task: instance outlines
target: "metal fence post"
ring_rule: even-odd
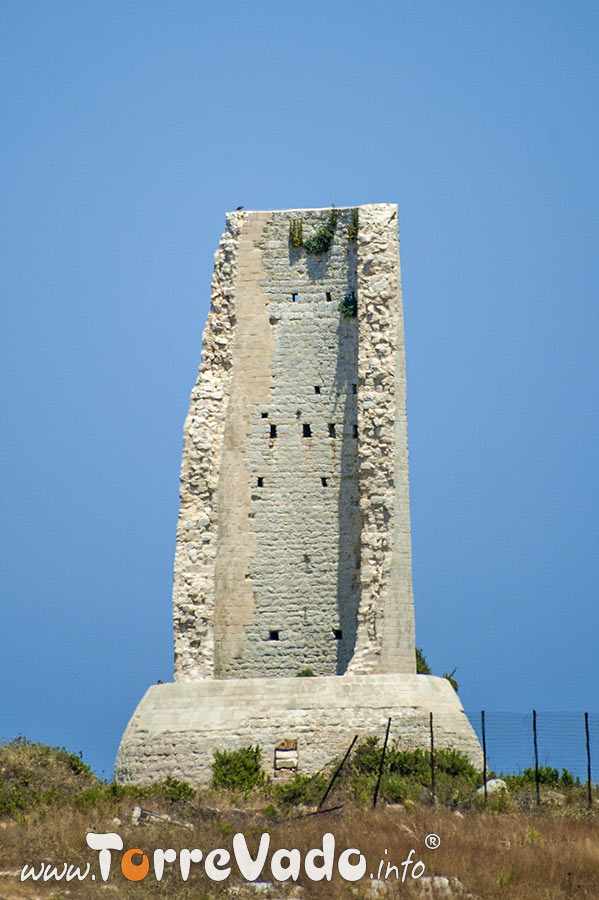
[[[336,779],[340,773],[352,750],[354,745],[358,738],[358,735],[355,735],[339,766],[333,775],[323,797],[318,805],[317,810],[320,811],[328,795],[331,790]]]
[[[536,786],[537,806],[540,806],[540,784],[539,775],[538,754],[537,733],[536,710],[533,710],[533,740],[534,744],[535,766],[535,780]]]
[[[435,777],[434,754],[434,741],[433,718],[433,714],[431,710],[429,723],[430,731],[430,754],[431,776],[431,785],[432,803],[436,803],[435,790]]]
[[[592,808],[592,798],[591,775],[591,758],[590,745],[589,722],[589,717],[588,712],[585,712],[585,725],[586,743],[587,765],[587,789],[588,807]]]
[[[375,791],[373,803],[373,808],[375,808],[377,803],[379,789],[381,781],[383,770],[384,762],[386,751],[390,728],[391,722],[391,717],[388,718],[387,728],[380,763],[378,777]]]
[[[484,794],[484,800],[486,804],[488,795],[487,788],[487,762],[486,741],[485,718],[485,712],[483,709],[481,713],[482,747],[483,751],[483,772]]]

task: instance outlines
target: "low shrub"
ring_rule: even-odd
[[[168,775],[160,787],[162,792],[166,798],[172,802],[183,800],[189,800],[193,798],[196,792],[187,782],[178,780]]]
[[[296,774],[292,780],[276,782],[271,785],[271,794],[276,803],[285,806],[292,806],[298,804],[315,805],[319,803],[326,790],[327,780],[320,772],[310,776]]]
[[[357,298],[355,292],[347,292],[339,303],[338,307],[341,314],[346,318],[352,318],[357,316]]]
[[[249,746],[233,751],[214,751],[214,759],[212,766],[214,786],[234,790],[248,790],[254,787],[262,786],[265,782],[265,774],[261,766],[262,756],[260,746]]]
[[[321,255],[327,252],[330,248],[338,220],[339,212],[333,207],[329,214],[325,224],[312,237],[308,238],[303,241],[303,247],[308,254],[315,255]]]
[[[357,239],[359,227],[359,212],[358,208],[351,208],[351,220],[348,226],[348,230],[347,234],[350,241]]]

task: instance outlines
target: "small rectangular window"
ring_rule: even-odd
[[[262,418],[266,418],[268,417],[268,413],[266,412],[262,412],[261,415]]]
[[[298,293],[294,292],[291,294],[292,302],[298,302]]]
[[[321,477],[321,484],[324,488],[325,487],[328,485],[327,477]]]
[[[263,487],[264,485],[264,479],[262,476],[258,476],[257,479],[257,486],[259,487]]]
[[[304,423],[303,426],[303,437],[311,437],[312,435],[311,428],[310,424]]]
[[[353,436],[354,438],[358,438],[358,428],[356,424],[354,424],[353,427]]]
[[[357,384],[352,384],[352,392],[353,394],[357,394]]]
[[[334,423],[328,423],[328,431],[329,437],[333,437],[332,438],[336,437],[336,427]]]
[[[279,641],[279,630],[270,630],[269,633],[269,640],[272,641]]]
[[[320,385],[316,385],[315,384],[314,389],[315,394],[320,395],[321,393],[321,389]]]
[[[327,302],[330,302],[332,300],[332,296],[330,291],[327,291],[326,294],[326,298]]]
[[[270,438],[276,438],[277,436],[277,426],[271,423],[270,428]]]
[[[342,640],[343,635],[342,634],[342,630],[340,629],[333,628],[333,634],[335,639],[338,640]]]

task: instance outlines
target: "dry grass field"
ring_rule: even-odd
[[[330,797],[331,810],[315,815],[309,792],[321,789],[323,781],[303,785],[304,803],[298,803],[270,785],[239,792],[221,789],[196,792],[176,781],[143,790],[101,784],[76,756],[25,742],[0,749],[0,900],[44,898],[165,898],[180,900],[254,896],[276,898],[406,897],[550,900],[565,898],[599,898],[599,811],[586,809],[584,789],[574,786],[559,792],[544,791],[541,808],[529,804],[534,794],[518,790],[484,805],[471,799],[449,805],[406,797],[401,803],[381,802],[375,810],[365,796],[347,783],[335,788]],[[218,847],[232,852],[234,834],[242,833],[253,856],[263,834],[268,834],[269,848],[258,885],[249,887],[233,860],[229,876],[220,883],[208,877],[204,868],[205,856]],[[304,865],[309,850],[321,847],[325,832],[335,836],[333,880],[314,881],[306,876]],[[87,832],[102,834],[112,832],[122,837],[123,850],[113,850],[109,881],[101,881],[98,852],[85,845]],[[21,867],[31,864],[37,874],[42,866],[72,864],[84,870],[89,861],[90,870],[86,880],[20,880]],[[269,868],[272,855],[278,848],[298,849],[302,868],[297,882],[276,883]],[[336,868],[341,852],[356,847],[366,858],[366,874],[354,883],[341,878]],[[176,861],[165,863],[161,882],[154,877],[153,852],[157,849],[177,851]],[[181,876],[179,850],[202,849],[202,861],[191,863],[188,881]],[[141,881],[130,880],[122,873],[139,874],[142,857],[125,851],[142,850],[149,859],[149,872]],[[134,825],[131,814],[136,806],[166,818],[143,817]],[[428,849],[427,835],[439,835],[439,847]],[[398,868],[390,869],[385,881],[387,863]]]

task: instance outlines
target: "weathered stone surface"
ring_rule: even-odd
[[[174,574],[175,684],[152,686],[143,698],[122,739],[115,772],[122,781],[150,781],[170,775],[198,781],[209,780],[213,750],[259,743],[270,769],[281,741],[297,741],[293,757],[280,753],[279,764],[311,773],[345,750],[355,734],[378,733],[392,715],[394,734],[406,746],[428,747],[429,712],[434,712],[436,746],[458,746],[479,764],[481,750],[454,691],[445,680],[415,674],[404,345],[396,205],[374,204],[360,207],[358,234],[352,235],[356,210],[338,209],[330,249],[317,256],[290,245],[290,224],[301,219],[305,239],[332,224],[330,209],[230,213],[215,259],[210,310],[203,338],[201,363],[184,430],[181,495]],[[339,304],[356,302],[357,316],[343,316]],[[317,677],[292,678],[307,669]]]
[[[385,671],[415,672],[408,482],[405,375],[396,205],[379,204],[360,207],[358,240],[348,240],[351,210],[340,210],[330,251],[317,257],[289,247],[289,221],[301,217],[306,237],[326,224],[329,210],[231,213],[215,260],[211,308],[204,335],[202,362],[185,427],[174,593],[176,679],[293,675],[306,666],[317,675]],[[339,301],[357,294],[358,316],[346,318],[339,312]]]
[[[214,749],[233,749],[257,743],[261,746],[265,768],[272,772],[275,748],[283,735],[297,741],[298,770],[303,773],[314,773],[336,756],[345,753],[355,734],[363,738],[372,733],[384,737],[388,717],[392,717],[391,738],[405,748],[427,748],[429,744],[429,712],[434,711],[435,746],[459,746],[478,767],[482,764],[480,747],[455,693],[445,678],[419,675],[382,674],[365,676],[261,679],[228,679],[155,685],[149,688],[129,724],[122,741],[115,772],[117,779],[124,782],[146,782],[159,780],[169,775],[203,784],[210,780]]]
[[[486,790],[487,794],[503,792],[507,791],[507,786],[506,782],[499,778],[495,778],[487,781],[486,786]],[[485,787],[484,785],[477,789],[477,794],[483,796],[485,793]]]

